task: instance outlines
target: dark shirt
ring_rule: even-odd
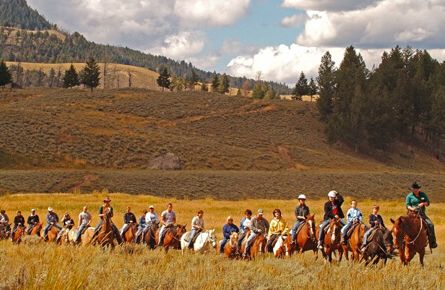
[[[381,216],[382,215],[376,214],[378,215],[371,214],[369,217],[369,222],[371,227],[373,227],[377,226],[376,222],[379,222],[380,225],[384,227],[385,227],[383,219]]]
[[[296,217],[301,216],[306,218],[310,213],[309,207],[305,205],[300,205],[296,207],[295,212]]]
[[[259,219],[256,217],[254,217],[251,222],[252,222],[252,229],[254,233],[258,233],[260,229],[264,235],[267,235],[269,227],[269,223],[268,222],[265,218]]]
[[[6,222],[9,223],[9,218],[7,214],[5,213],[3,214],[1,214]],[[0,219],[1,221],[1,217]]]
[[[234,224],[225,224],[223,227],[223,235],[225,239],[230,239],[230,235],[234,232],[239,233],[239,228]]]
[[[141,216],[139,220],[139,224],[142,225],[146,225],[146,221],[145,214]]]
[[[39,216],[37,215],[33,215],[35,216],[30,215],[27,220],[27,223],[30,225],[35,225],[39,223]]]
[[[63,218],[62,222],[65,227],[69,227],[70,228],[74,226],[74,220],[71,218],[64,217],[64,220]]]
[[[19,224],[25,225],[23,224],[25,224],[25,220],[23,216],[21,215],[19,216],[15,216],[14,221],[14,225],[17,226]]]
[[[52,223],[56,223],[59,222],[59,218],[57,214],[53,212],[48,212],[46,216],[46,220],[48,224]]]
[[[104,212],[105,206],[101,206],[99,209],[99,214],[103,214]],[[110,211],[109,213],[110,217],[113,217],[114,213],[113,215],[113,209],[111,206],[109,207]]]
[[[124,222],[125,224],[129,224],[130,222],[137,223],[137,221],[136,217],[133,213],[129,212],[131,213],[125,213],[124,218]]]
[[[324,206],[324,220],[328,220],[334,218],[336,214],[337,215],[341,218],[344,218],[344,214],[341,208],[342,203],[343,205],[344,200],[342,196],[338,194],[336,199],[335,199],[333,203],[330,201],[326,202]],[[336,212],[335,214],[334,212],[334,208]]]

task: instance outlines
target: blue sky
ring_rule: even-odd
[[[433,56],[440,60],[445,60],[445,35],[441,29],[445,26],[445,0],[232,0],[36,0],[28,0],[29,4],[47,17],[50,21],[71,32],[77,31],[85,35],[88,39],[99,43],[126,46],[149,53],[162,55],[178,60],[190,61],[199,68],[253,78],[259,75],[264,79],[294,84],[302,70],[309,76],[316,76],[321,56],[329,50],[338,65],[341,61],[345,47],[353,44],[362,55],[369,67],[378,64],[382,53],[396,45],[428,49]]]

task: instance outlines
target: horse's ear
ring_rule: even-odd
[[[395,222],[391,217],[390,219],[391,223],[394,224],[395,224]]]

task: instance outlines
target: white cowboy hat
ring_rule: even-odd
[[[48,207],[48,211],[51,211],[49,212],[53,211],[53,208],[52,207]]]
[[[334,197],[336,197],[338,193],[334,190],[333,190],[328,193],[328,197],[336,198]]]
[[[152,204],[151,206],[150,204],[149,209],[154,209],[155,208]]]
[[[306,200],[306,195],[302,194],[301,194],[298,196],[298,200]]]

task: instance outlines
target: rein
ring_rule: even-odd
[[[423,221],[421,217],[420,217],[420,213],[415,216],[420,218],[420,228],[420,229],[417,235],[412,241],[408,242],[408,244],[414,244],[415,242],[419,237],[422,231],[423,227]],[[410,236],[408,235],[407,235],[408,237]]]

